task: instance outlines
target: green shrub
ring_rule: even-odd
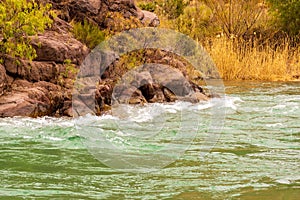
[[[156,3],[154,2],[140,2],[136,5],[143,10],[149,11],[150,12],[154,12],[156,8]]]
[[[204,4],[198,4],[194,6],[189,6],[185,8],[183,14],[180,15],[176,21],[175,26],[176,30],[177,30],[182,33],[186,34],[195,39],[202,39],[206,36],[209,36],[215,33],[217,29],[211,22],[212,13],[211,9]]]
[[[299,35],[300,33],[300,1],[298,0],[268,0],[274,13],[277,18],[282,29],[286,32],[291,36]]]
[[[239,38],[250,33],[253,33],[256,27],[260,26],[261,20],[262,15],[263,17],[264,11],[264,7],[260,5],[260,0],[229,0],[231,1],[225,0],[205,0],[206,4],[211,8],[214,14],[214,18],[216,23],[229,38]]]
[[[160,8],[162,13],[167,16],[168,19],[175,19],[177,18],[183,13],[184,9],[188,4],[183,0],[166,0],[162,1],[157,1],[157,5],[158,4]]]
[[[91,49],[95,48],[95,47],[105,39],[105,34],[101,31],[97,25],[91,23],[86,20],[84,20],[83,23],[77,22],[73,23],[73,32],[75,37],[80,41],[85,44]]]
[[[119,12],[108,12],[106,16],[107,19],[110,19],[106,25],[105,34],[108,36],[110,36],[120,32],[136,28],[143,27],[143,25],[139,19],[137,17],[131,16],[128,18],[124,16],[125,15]]]
[[[30,37],[44,31],[46,27],[52,24],[51,16],[55,15],[50,11],[51,5],[49,4],[38,4],[33,0],[2,0],[0,3],[0,53],[8,54],[14,57],[18,57],[33,60],[36,56],[36,52],[34,48],[30,45]]]

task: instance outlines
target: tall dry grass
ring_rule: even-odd
[[[245,42],[240,43],[232,39],[229,39],[225,37],[213,38],[209,43],[205,45],[216,65],[222,78],[225,80],[255,80],[278,81],[286,81],[299,80],[300,72],[300,46],[292,49],[288,40],[284,40],[279,46],[275,48],[270,44],[266,43],[262,46],[257,44],[254,42],[249,43]]]
[[[277,36],[281,29],[273,25],[276,21],[274,14],[271,9],[270,5],[263,0],[254,0],[244,1],[234,0],[230,1],[224,0],[203,0],[184,1],[188,3],[177,18],[169,18],[169,14],[178,11],[178,7],[174,6],[171,10],[162,9],[165,1],[159,0],[155,1],[145,0],[136,0],[139,2],[143,2],[143,6],[150,6],[159,16],[161,23],[160,27],[173,29],[188,35],[192,38],[200,42],[207,41],[204,45],[217,65],[220,74],[224,80],[257,80],[280,81],[300,80],[300,44],[294,42],[292,45],[287,36],[279,34],[280,41],[276,40]],[[243,40],[239,41],[229,38],[246,38],[252,37],[260,41],[247,41]],[[224,33],[224,37],[215,38],[215,34]],[[174,5],[178,1],[170,0]],[[255,35],[256,31],[261,36]],[[297,44],[297,48],[291,48]]]

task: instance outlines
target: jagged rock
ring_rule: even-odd
[[[101,6],[101,0],[73,0],[72,2],[71,0],[70,6],[72,6],[74,10],[75,10],[79,11],[83,13],[87,13],[91,14],[96,15],[99,13]]]
[[[164,86],[163,90],[162,90],[165,97],[168,103],[169,102],[173,102],[177,100],[178,98],[174,93],[174,92],[169,89],[165,87]]]
[[[37,56],[36,61],[50,61],[58,63],[64,63],[67,59],[76,64],[80,64],[89,52],[88,48],[80,42],[72,37],[68,34],[59,34],[55,32],[51,31],[46,31],[45,33],[36,37],[32,37],[32,42],[31,42],[33,46],[36,50]]]
[[[162,65],[150,65],[145,67],[146,70],[147,68],[150,72],[154,81],[155,82],[160,84],[166,88],[171,91],[177,96],[185,96],[191,93],[193,90],[187,79],[179,70],[169,67]]]
[[[71,25],[65,21],[57,17],[55,18],[54,18],[52,26],[49,29],[49,30],[54,31],[61,34],[69,34],[72,30],[72,25]]]
[[[8,72],[16,77],[25,79],[29,81],[56,81],[54,80],[58,77],[59,71],[59,65],[57,65],[53,62],[45,62],[33,61],[23,60],[19,59],[17,63],[15,58],[14,58],[7,56],[4,60],[4,64],[7,71]]]
[[[193,94],[188,95],[184,97],[178,97],[177,96],[178,100],[183,101],[194,103],[197,103],[201,101],[205,101],[209,100],[208,96],[202,93],[198,92],[194,92]]]
[[[138,90],[138,89],[134,91],[129,99],[129,102],[127,103],[132,104],[142,104],[147,103],[147,101],[140,90]],[[131,93],[131,91],[128,92]]]
[[[47,82],[43,82],[31,83],[27,81],[23,80],[14,80],[12,91],[7,93],[0,97],[0,117],[26,116],[35,117],[53,114],[57,109],[60,105],[63,100],[63,97],[61,93],[61,89],[56,85]]]
[[[203,93],[199,92],[196,92],[192,94],[191,97],[197,99],[197,102],[204,101],[208,101],[209,99],[209,97]]]
[[[113,99],[114,97],[112,104],[122,104],[126,103],[133,104],[142,104],[147,103],[147,101],[140,90],[137,88],[133,86],[129,86],[119,85],[114,88]]]
[[[167,99],[165,97],[164,93],[163,93],[161,85],[157,84],[154,83],[153,85],[154,93],[154,97],[153,95],[152,99],[148,100],[149,103],[162,103],[167,101]]]

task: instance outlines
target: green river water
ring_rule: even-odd
[[[155,104],[144,107],[131,107],[130,121],[109,116],[95,117],[89,116],[74,120],[65,118],[56,119],[47,117],[36,119],[24,118],[0,119],[0,199],[146,199],[254,199],[282,199],[293,200],[300,199],[300,83],[237,82],[226,82],[226,100],[225,104],[226,114],[223,129],[219,135],[214,138],[217,142],[205,156],[199,156],[202,147],[206,144],[204,136],[208,134],[207,125],[211,117],[211,102],[194,105],[179,102],[171,105],[161,105]],[[156,151],[163,144],[172,143],[172,137],[179,133],[181,124],[193,124],[197,118],[200,119],[199,128],[191,145],[186,147],[186,152],[173,162],[159,170],[142,173],[118,170],[107,166],[100,162],[95,155],[90,153],[90,147],[94,140],[85,137],[84,130],[74,126],[79,122],[87,122],[98,128],[108,141],[122,146],[134,157],[134,147],[140,147],[135,151]],[[124,132],[144,133],[145,137],[133,139],[119,133]],[[154,158],[153,165],[161,159]],[[117,125],[112,121],[118,121],[122,124]],[[135,159],[144,162],[140,156]],[[164,120],[163,124],[159,121]]]

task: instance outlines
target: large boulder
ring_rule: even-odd
[[[0,117],[26,116],[35,117],[47,115],[53,115],[63,102],[63,96],[61,92],[61,88],[58,86],[47,82],[43,82],[31,83],[25,80],[20,79],[13,82],[13,87],[11,91],[6,93],[0,97]]]
[[[62,66],[61,64],[57,64],[54,62],[49,62],[31,61],[18,59],[17,63],[16,59],[8,56],[4,59],[4,64],[7,72],[16,77],[24,79],[35,82],[38,81],[50,81],[55,82],[55,79],[58,77],[59,73],[59,69],[63,67]]]
[[[100,0],[73,0],[72,2],[71,0],[70,6],[73,7],[74,11],[82,12],[83,13],[87,13],[91,14],[96,15],[99,13],[101,7],[102,1]]]
[[[71,34],[59,34],[53,31],[46,31],[45,33],[36,37],[32,37],[32,42],[31,42],[33,46],[36,50],[37,56],[36,61],[48,61],[46,62],[52,61],[58,63],[63,63],[67,60],[69,60],[73,63],[80,64],[89,52],[88,48],[80,42],[69,35]]]
[[[192,87],[189,83],[188,79],[184,76],[182,72],[181,72],[177,69],[163,65],[145,65],[144,69],[149,71],[150,72],[154,82],[158,83],[169,90],[177,96],[185,96],[190,94],[194,91]]]
[[[125,104],[142,104],[147,102],[147,101],[140,90],[137,88],[131,85],[118,85],[114,88],[113,99],[114,97],[112,104],[120,104],[118,103]]]

